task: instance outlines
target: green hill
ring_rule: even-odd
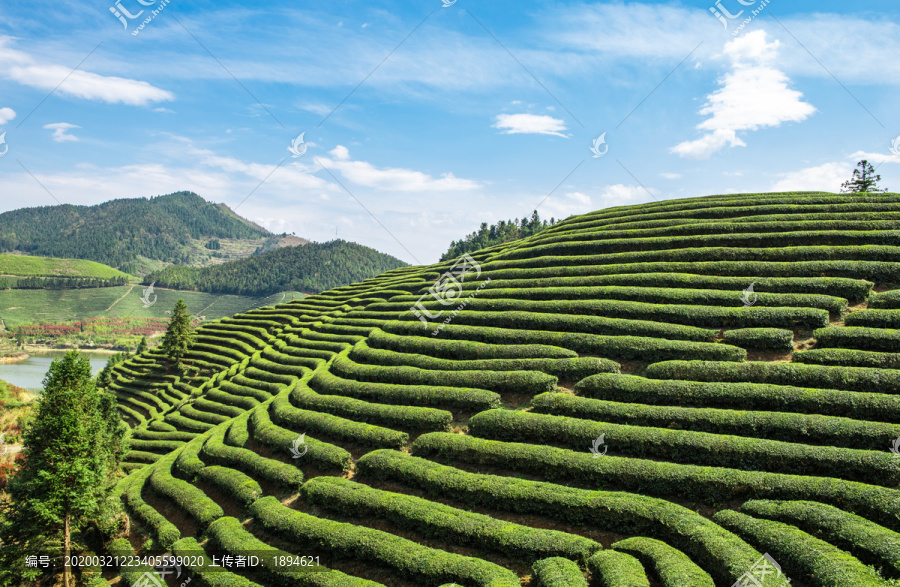
[[[87,260],[43,257],[6,254],[0,254],[0,276],[41,277],[72,278],[91,278],[100,279],[129,278],[129,275],[103,264]]]
[[[285,247],[243,259],[203,268],[173,266],[151,273],[144,278],[145,284],[156,283],[163,287],[178,289],[242,295],[266,295],[280,291],[293,290],[314,293],[366,279],[396,268],[406,266],[403,261],[365,246],[341,240],[322,243],[312,243],[300,246]]]
[[[186,572],[215,585],[467,586],[575,585],[607,585],[708,587],[739,584],[875,587],[900,577],[900,470],[895,455],[900,429],[900,289],[900,194],[793,193],[714,196],[606,209],[567,219],[531,237],[476,252],[466,266],[450,262],[398,269],[291,303],[259,308],[203,326],[188,356],[189,372],[178,376],[155,350],[118,365],[109,388],[134,433],[120,494],[132,521],[132,536],[113,545],[126,551],[146,540],[177,553],[237,554],[274,548],[286,551],[255,568],[205,572],[196,556]],[[313,562],[334,570],[326,574],[292,573]]]
[[[212,254],[205,246],[211,239],[234,239],[246,241],[245,257],[274,235],[238,216],[224,205],[210,203],[191,191],[178,193],[150,198],[119,199],[92,206],[59,205],[20,209],[0,214],[0,252],[16,251],[38,256],[86,259],[102,263],[136,274],[142,260],[185,264],[200,263]]]

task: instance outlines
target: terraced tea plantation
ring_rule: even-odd
[[[461,262],[402,268],[354,285],[205,324],[188,356],[192,376],[173,376],[152,351],[118,366],[110,389],[134,432],[121,493],[132,520],[131,539],[113,543],[116,552],[152,547],[185,556],[186,565],[169,584],[252,586],[512,587],[517,586],[709,587],[738,585],[889,586],[900,577],[900,391],[900,290],[890,290],[900,282],[900,195],[798,193],[706,197],[608,209],[569,219],[533,237],[480,251]],[[137,585],[149,567],[121,569],[124,584]],[[275,552],[254,565],[240,557]]]

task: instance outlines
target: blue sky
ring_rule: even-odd
[[[481,222],[528,215],[537,207],[542,216],[559,218],[611,206],[722,193],[791,190],[838,190],[859,158],[876,162],[885,186],[900,192],[900,126],[900,29],[897,2],[807,2],[732,0],[672,3],[489,2],[456,1],[308,3],[157,0],[6,2],[0,5],[0,133],[6,132],[0,160],[0,210],[60,203],[83,204],[191,190],[271,229],[323,242],[336,236],[374,247],[412,263],[434,263],[450,242],[476,229]],[[288,150],[302,132],[296,154]]]

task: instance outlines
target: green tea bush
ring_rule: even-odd
[[[816,330],[812,335],[817,339],[816,348],[825,348],[834,347],[887,352],[900,352],[900,330],[847,326],[843,327],[829,327]]]
[[[853,312],[846,316],[845,321],[846,326],[875,328],[896,329],[900,328],[900,310],[890,309],[867,309]]]
[[[202,448],[201,455],[209,463],[238,470],[252,476],[272,483],[284,490],[293,491],[298,490],[303,481],[303,474],[296,466],[264,457],[253,451],[244,448],[226,445],[224,441],[226,432],[222,429],[217,428],[210,436]]]
[[[795,569],[805,576],[815,577],[816,584],[826,587],[843,587],[849,585],[856,587],[870,587],[883,586],[884,582],[874,571],[846,552],[824,541],[799,530],[793,526],[774,521],[757,519],[731,510],[723,510],[712,516],[716,522],[747,538],[750,543],[764,544],[768,553],[788,570]]]
[[[738,576],[760,556],[758,552],[736,536],[691,510],[667,500],[637,494],[611,491],[595,491],[512,477],[471,473],[397,451],[379,450],[364,455],[357,463],[357,471],[364,478],[390,481],[419,489],[429,496],[452,500],[468,507],[477,506],[530,515],[538,515],[575,525],[586,525],[599,530],[629,535],[638,534],[656,537],[680,549],[712,573],[717,580],[723,583]]]
[[[886,369],[897,369],[900,365],[900,353],[879,352],[853,349],[826,348],[795,352],[791,359],[798,363],[855,367],[866,367]]]
[[[196,520],[201,529],[204,529],[214,520],[224,515],[222,508],[202,491],[187,481],[173,477],[170,468],[174,457],[164,457],[153,469],[148,481],[150,486],[156,494],[175,503],[178,507]]]
[[[758,518],[763,518],[777,521],[797,527],[846,551],[868,564],[883,568],[886,573],[893,577],[900,577],[900,554],[897,547],[900,535],[863,518],[828,505],[809,501],[787,501],[754,500],[743,503],[741,511]]]
[[[425,405],[454,407],[474,411],[479,411],[499,406],[501,402],[500,395],[494,392],[481,389],[423,385],[400,385],[385,383],[360,382],[338,377],[326,370],[318,370],[309,382],[311,388],[321,394],[331,394],[352,397],[367,401],[397,405]]]
[[[487,587],[520,587],[518,575],[509,570],[490,562],[430,548],[389,533],[361,526],[318,518],[284,506],[275,497],[266,497],[257,501],[251,506],[251,510],[258,523],[267,531],[285,538],[295,545],[314,545],[318,549],[338,558],[370,562],[388,567],[397,574],[422,583],[439,584],[450,581]]]
[[[707,573],[693,562],[685,554],[661,541],[645,537],[632,537],[612,544],[611,548],[617,551],[626,553],[638,559],[644,567],[652,570],[663,587],[715,587],[713,580]]]
[[[789,330],[770,328],[747,328],[724,331],[723,336],[723,341],[728,344],[748,349],[789,351],[793,350],[793,332]]]
[[[900,396],[878,393],[809,388],[761,383],[649,379],[632,375],[600,374],[582,380],[575,387],[575,393],[587,397],[622,402],[668,405],[686,405],[780,412],[792,412],[838,416],[856,419],[900,423]]]
[[[476,370],[456,371],[439,371],[401,366],[386,367],[360,364],[345,358],[338,358],[332,364],[332,370],[337,376],[367,382],[404,384],[409,385],[440,385],[456,387],[472,387],[494,391],[500,393],[538,393],[553,389],[558,381],[557,377],[531,371],[506,371],[500,372]]]
[[[807,444],[820,444],[868,450],[882,450],[888,441],[900,436],[900,425],[852,419],[843,417],[776,411],[754,411],[657,405],[600,400],[550,392],[533,397],[531,404],[533,413],[548,414],[638,426],[679,429],[768,439]]]
[[[623,288],[668,288],[692,290],[707,289],[734,292],[743,290],[752,282],[756,294],[797,294],[820,295],[857,301],[867,299],[874,284],[866,280],[835,277],[763,277],[759,276],[741,277],[669,272],[639,272],[633,273],[527,279],[501,279],[492,277],[491,289],[548,288],[571,288],[617,286]],[[461,287],[466,291],[479,288],[479,282],[464,282]],[[427,291],[430,284],[417,293],[421,295]]]
[[[321,395],[311,389],[304,383],[298,383],[291,392],[290,399],[293,405],[305,410],[327,413],[360,422],[374,424],[386,427],[397,427],[416,430],[432,431],[449,430],[453,415],[450,411],[416,406],[395,406],[379,404],[336,395]]]
[[[455,508],[425,499],[376,489],[338,477],[315,477],[302,486],[302,495],[309,503],[344,516],[387,520],[398,528],[415,532],[423,536],[479,549],[491,550],[531,562],[544,557],[559,556],[585,560],[592,552],[600,550],[601,545],[592,540],[564,532],[532,528]]]
[[[587,445],[583,451],[574,451],[542,445],[493,441],[462,435],[436,432],[419,436],[413,444],[413,455],[472,462],[540,475],[545,479],[594,485],[613,484],[624,489],[711,503],[743,498],[806,499],[845,506],[889,527],[899,527],[896,514],[900,512],[894,489],[850,481],[837,482],[832,478],[794,475],[682,464],[613,456],[594,458]]]
[[[376,328],[365,342],[371,347],[403,353],[416,353],[445,359],[460,360],[505,359],[523,359],[528,358],[551,359],[577,358],[578,354],[571,350],[552,346],[535,344],[521,345],[506,345],[490,344],[459,340],[447,340],[429,337],[407,335],[399,336]]]
[[[589,587],[581,570],[576,563],[568,559],[560,557],[552,557],[536,561],[532,566],[535,587]]]
[[[650,583],[640,562],[629,554],[612,550],[606,550],[595,553],[588,561],[588,566],[595,584],[601,587],[650,587]]]
[[[240,471],[220,466],[208,466],[201,469],[197,474],[197,480],[207,483],[219,489],[222,493],[237,501],[242,507],[247,507],[262,496],[262,490],[258,483],[250,477]]]
[[[271,421],[268,411],[268,405],[263,405],[251,412],[252,433],[254,439],[270,448],[277,454],[284,455],[286,459],[290,454],[290,449],[300,434],[283,428]],[[350,469],[351,456],[348,451],[340,447],[308,437],[304,437],[304,444],[308,447],[307,452],[301,459],[303,465],[309,464],[323,470],[331,470],[344,471]]]
[[[129,481],[123,494],[123,502],[128,513],[143,526],[149,530],[161,546],[168,548],[181,537],[178,529],[154,508],[145,502],[141,496],[142,491],[153,469],[149,469],[139,472]]]
[[[857,449],[810,445],[757,438],[664,428],[628,425],[510,410],[499,409],[478,413],[469,420],[469,432],[476,437],[507,442],[525,442],[560,446],[574,450],[588,450],[590,440],[603,436],[614,454],[717,467],[729,467],[735,469],[840,477],[878,485],[893,486],[900,483],[900,471],[892,455],[885,451],[866,451]]]
[[[296,408],[290,404],[290,395],[279,395],[271,404],[273,422],[282,425],[286,425],[293,429],[302,430],[334,440],[381,448],[400,448],[408,442],[408,434],[380,426],[362,423],[329,414]]]
[[[605,336],[573,332],[562,332],[505,328],[488,328],[448,324],[439,332],[442,338],[497,344],[550,344],[585,354],[597,355],[616,360],[643,360],[647,361],[671,359],[675,357],[712,360],[743,361],[746,357],[746,349],[721,344],[631,336]],[[419,321],[392,321],[384,323],[383,330],[397,334],[403,334],[407,332],[422,333]],[[435,329],[442,325],[431,323],[429,330]]]
[[[350,353],[349,358],[360,363],[385,366],[410,366],[423,369],[451,371],[463,370],[506,371],[524,371],[529,370],[538,371],[561,378],[576,381],[593,374],[605,372],[618,372],[620,366],[611,360],[583,358],[550,359],[536,358],[510,359],[449,360],[418,354],[409,354],[369,347],[364,340],[356,344]]]

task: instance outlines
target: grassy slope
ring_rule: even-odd
[[[0,254],[0,275],[6,275],[26,277],[81,277],[105,279],[120,277],[132,277],[127,274],[108,266],[94,261],[8,254]]]
[[[0,291],[0,315],[8,329],[23,323],[61,321],[99,317],[113,317],[168,318],[175,303],[179,298],[184,299],[191,314],[210,320],[232,315],[249,309],[290,300],[293,294],[297,300],[305,295],[298,292],[284,292],[264,297],[237,296],[178,291],[159,288],[154,289],[158,300],[149,308],[145,308],[141,300],[144,287],[138,285],[107,288],[72,290],[12,290]]]

